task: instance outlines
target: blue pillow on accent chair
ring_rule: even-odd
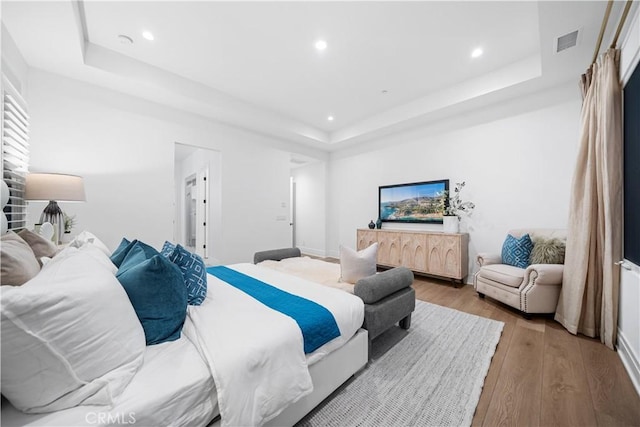
[[[188,303],[191,305],[200,305],[206,297],[207,291],[207,275],[205,265],[201,257],[188,251],[178,244],[169,255],[168,259],[180,268],[184,278],[184,283],[186,287],[188,295]]]
[[[526,234],[518,238],[508,234],[502,246],[502,263],[505,264],[521,268],[526,268],[529,264],[529,258],[534,246],[529,234]]]
[[[178,267],[162,255],[158,254],[116,273],[116,277],[124,288],[141,323],[144,331],[147,345],[159,344],[163,342],[177,340],[180,336],[187,312],[187,292],[182,273]]]
[[[122,262],[130,249],[136,241],[136,239],[132,242],[125,238],[122,238],[121,242],[117,248],[113,251],[110,257],[111,260],[116,267],[119,267]]]

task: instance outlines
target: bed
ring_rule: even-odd
[[[350,377],[366,365],[368,358],[368,332],[361,328],[364,317],[364,305],[361,299],[347,293],[290,275],[251,264],[237,264],[210,271],[207,277],[207,294],[201,305],[188,307],[179,339],[152,345],[140,345],[140,332],[130,323],[123,326],[133,311],[126,307],[127,295],[114,277],[115,273],[104,247],[97,238],[85,235],[79,245],[72,245],[51,259],[33,279],[19,287],[3,287],[2,300],[3,395],[12,396],[2,401],[2,423],[6,426],[30,425],[58,426],[133,424],[144,425],[293,425]],[[57,340],[70,339],[97,352],[80,356],[88,359],[99,358],[125,347],[130,356],[124,370],[120,365],[112,371],[92,379],[80,378],[79,390],[92,385],[99,392],[78,405],[64,403],[64,407],[48,406],[31,414],[19,410],[12,403],[19,385],[11,367],[21,365],[10,357],[28,359],[29,353],[13,354],[12,332],[4,329],[23,321],[43,328],[47,348],[59,349]],[[266,307],[238,287],[223,280],[223,273],[258,281],[317,305],[331,314],[339,331],[338,335],[325,343],[313,341],[317,347],[306,347],[311,342],[291,318]],[[52,298],[56,301],[45,309],[39,305],[36,310],[54,314],[46,322],[31,314],[20,315],[19,305]],[[67,357],[72,369],[78,362],[78,353]],[[97,310],[119,310],[117,316],[106,316]],[[122,390],[108,389],[114,377]],[[56,383],[45,383],[39,389],[56,388]],[[91,307],[91,314],[87,315],[84,305]],[[73,376],[81,377],[79,371],[72,371]],[[106,405],[100,399],[110,400]]]
[[[19,411],[3,398],[2,407],[2,426],[75,426],[121,424],[134,424],[146,426],[175,425],[205,425],[219,414],[215,390],[215,385],[208,368],[196,349],[186,337],[181,337],[179,340],[146,347],[144,358],[144,363],[125,390],[117,399],[113,407],[89,406],[78,406],[61,411],[39,414],[26,414]],[[173,375],[164,375],[171,371]]]

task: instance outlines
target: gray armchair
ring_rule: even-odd
[[[520,268],[509,265],[502,264],[502,259],[500,254],[479,253],[476,261],[481,267],[474,277],[474,288],[482,299],[486,295],[517,309],[526,315],[534,313],[554,313],[556,308],[562,284],[564,265],[560,264],[533,264],[525,268]],[[511,235],[518,238],[528,233],[532,239],[541,238],[553,238],[566,239],[566,230],[538,229],[518,229],[508,231]]]

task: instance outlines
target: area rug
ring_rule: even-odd
[[[385,340],[397,340],[400,329],[374,340],[374,358],[365,369],[328,398],[296,425],[301,426],[467,426],[471,424],[488,370],[503,329],[503,323],[417,300],[411,328],[400,337],[400,341],[381,355],[375,354],[389,345]]]

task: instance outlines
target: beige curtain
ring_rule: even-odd
[[[562,289],[555,317],[572,334],[580,333],[592,337],[597,337],[610,348],[614,348],[617,332],[620,270],[615,263],[622,258],[622,98],[618,71],[620,50],[610,49],[582,76],[581,85],[583,97],[580,144],[572,185],[566,254]]]

